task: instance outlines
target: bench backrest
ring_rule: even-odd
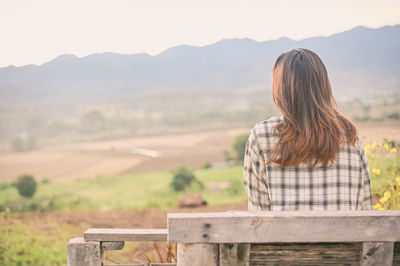
[[[400,211],[368,211],[346,212],[342,211],[306,212],[294,211],[296,212],[233,212],[211,213],[168,213],[168,229],[88,229],[83,238],[71,239],[68,244],[68,264],[72,266],[95,265],[104,265],[104,251],[122,249],[125,241],[168,241],[172,243],[178,243],[177,265],[189,266],[274,265],[325,265],[329,264],[354,265],[400,265]]]
[[[235,212],[213,213],[174,213],[168,214],[168,241],[172,243],[178,243],[178,265],[277,265],[281,263],[287,265],[298,264],[323,265],[332,263],[354,265],[400,265],[399,255],[400,247],[396,242],[400,241],[400,211],[336,211],[312,212],[293,211],[295,212]]]

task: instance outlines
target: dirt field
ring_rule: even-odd
[[[167,170],[180,166],[193,167],[200,167],[206,162],[219,163],[224,161],[224,150],[229,149],[231,142],[236,135],[249,132],[249,129],[224,130],[179,135],[161,136],[124,139],[59,145],[44,147],[37,151],[18,153],[7,151],[0,152],[0,181],[9,181],[23,173],[29,173],[40,179],[46,177],[52,180],[58,180],[62,181],[80,178],[91,178],[97,175],[116,175],[120,174]],[[368,143],[374,141],[381,142],[384,137],[400,142],[400,121],[385,121],[381,122],[363,122],[357,124],[363,142]],[[162,152],[162,157],[154,158],[132,153],[133,148],[142,148]]]
[[[144,210],[118,211],[105,212],[95,211],[91,212],[85,211],[63,212],[29,213],[18,213],[12,214],[12,218],[31,224],[36,228],[44,227],[49,224],[66,224],[79,226],[83,224],[92,228],[167,228],[167,213],[182,212],[218,212],[234,210],[247,210],[247,202],[240,204],[234,204],[215,206],[207,206],[192,208],[174,208],[166,210],[162,210],[157,208],[152,208]]]
[[[39,150],[21,153],[6,151],[0,153],[0,181],[11,180],[23,173],[29,173],[39,178],[47,177],[51,180],[71,180],[79,178],[91,178],[97,175],[116,175],[120,174],[166,170],[172,169],[179,166],[200,167],[206,162],[217,163],[225,161],[223,151],[227,149],[235,136],[249,131],[245,129],[236,129],[224,131],[211,131],[198,133],[179,135],[110,140],[106,141],[80,143],[43,147]],[[163,152],[161,157],[155,158],[134,154],[130,151],[135,148],[143,148]]]

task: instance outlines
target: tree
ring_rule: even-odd
[[[244,159],[246,144],[247,141],[249,137],[249,134],[241,134],[243,135],[236,136],[232,144],[232,149],[234,150],[235,154],[234,159],[235,157],[235,160],[242,163]]]
[[[37,188],[37,183],[33,176],[26,174],[18,177],[17,181],[14,184],[18,191],[20,195],[27,198],[31,198],[35,193]]]
[[[202,189],[203,185],[203,184],[197,180],[192,172],[191,172],[187,169],[183,167],[179,167],[181,168],[176,169],[174,175],[173,182],[172,180],[171,187],[176,191],[183,191],[188,187],[194,182],[199,184]]]

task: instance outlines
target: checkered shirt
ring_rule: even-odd
[[[249,138],[246,144],[243,173],[245,187],[248,195],[248,210],[255,211],[271,210],[275,211],[288,210],[372,210],[372,201],[369,170],[367,157],[362,144],[358,137],[355,145],[344,144],[337,154],[337,158],[335,163],[325,168],[316,166],[310,170],[304,163],[294,167],[281,168],[276,164],[265,164],[273,150],[274,144],[278,141],[278,136],[272,132],[272,127],[282,119],[273,117],[255,125],[251,130]]]

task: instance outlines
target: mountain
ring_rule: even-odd
[[[209,89],[221,89],[227,92],[237,89],[243,89],[256,86],[269,87],[271,82],[271,72],[274,61],[280,53],[296,47],[307,48],[317,53],[326,64],[336,96],[340,98],[353,97],[364,97],[389,92],[400,89],[400,25],[376,28],[356,27],[351,30],[325,37],[314,37],[297,41],[286,38],[261,42],[248,39],[227,39],[202,47],[184,45],[171,48],[155,56],[144,54],[134,54],[130,55],[111,53],[94,54],[80,58],[73,55],[62,55],[42,65],[28,65],[20,67],[11,66],[0,69],[0,104],[33,103],[41,103],[65,100],[82,101],[108,99],[120,99],[146,92],[163,91],[170,89],[198,90]]]

